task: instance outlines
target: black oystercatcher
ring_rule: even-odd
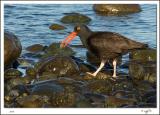
[[[74,30],[66,39],[62,41],[61,46],[61,47],[65,47],[67,45],[77,36],[79,36],[84,46],[92,53],[101,59],[101,63],[98,69],[93,73],[86,72],[89,74],[93,76],[96,76],[99,71],[103,68],[107,60],[113,60],[113,67],[114,71],[113,72],[113,76],[111,77],[116,77],[116,62],[117,64],[116,57],[117,57],[126,53],[131,50],[136,49],[140,49],[145,48],[149,45],[141,43],[127,38],[117,33],[113,32],[94,32],[89,29],[86,25],[77,25],[79,26],[75,26]]]

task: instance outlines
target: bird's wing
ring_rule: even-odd
[[[123,50],[127,50],[130,46],[130,41],[129,43],[128,39],[121,35],[116,33],[108,32],[99,32],[97,33],[96,33],[89,37],[88,41],[90,45],[91,48],[98,51],[101,50],[113,53],[122,53]]]

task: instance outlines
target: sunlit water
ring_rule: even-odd
[[[19,4],[16,4],[12,5],[5,5],[4,12],[4,24],[5,30],[12,32],[17,35],[21,42],[23,47],[23,50],[28,46],[39,43],[39,44],[48,45],[52,43],[53,42],[58,42],[64,39],[68,34],[68,33],[72,31],[74,26],[73,24],[64,24],[60,22],[60,19],[66,14],[64,13],[69,13],[76,12],[84,14],[90,17],[92,20],[88,25],[92,30],[97,31],[111,31],[119,33],[129,38],[145,43],[149,44],[150,47],[155,48],[156,48],[156,5],[152,4],[146,5],[148,4],[141,5],[142,10],[143,11],[138,13],[122,16],[116,17],[118,16],[101,16],[97,14],[94,12],[91,4],[81,5],[77,4],[71,5],[60,5],[56,4],[56,5],[52,4],[48,5],[38,4],[34,5],[30,4],[26,5]],[[49,26],[53,23],[58,23],[63,25],[68,28],[67,29],[60,31],[54,31],[49,29]],[[80,57],[85,60],[85,55],[86,49],[82,49],[76,48],[74,49],[76,52],[76,56]],[[75,39],[71,44],[81,44],[81,41],[79,39]]]

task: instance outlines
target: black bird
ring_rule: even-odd
[[[117,62],[116,58],[130,51],[130,50],[146,48],[149,45],[142,43],[129,39],[126,37],[114,32],[105,32],[101,31],[97,32],[92,31],[85,25],[79,25],[75,26],[74,30],[66,39],[62,41],[61,46],[61,47],[65,47],[67,45],[77,36],[79,36],[81,40],[83,45],[92,53],[101,59],[101,63],[98,69],[93,73],[86,72],[89,74],[93,76],[96,76],[99,71],[103,68],[107,60],[113,60],[113,69],[114,69],[112,78],[113,77],[116,77],[116,66]]]

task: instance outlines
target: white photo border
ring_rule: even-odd
[[[158,114],[159,112],[159,1],[1,1],[1,67],[0,65],[1,69],[1,114]],[[156,4],[157,6],[157,48],[157,108],[4,108],[4,66],[4,24],[4,5],[7,4],[96,4],[94,3],[99,4],[111,3],[114,4]]]

